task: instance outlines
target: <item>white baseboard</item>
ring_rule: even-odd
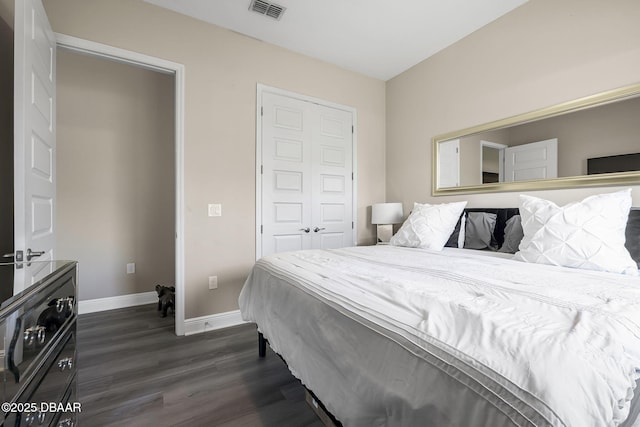
[[[190,335],[238,325],[246,323],[242,318],[239,310],[232,311],[194,318],[185,319],[185,335]]]
[[[78,310],[78,314],[84,314],[128,307],[148,304],[157,303],[158,297],[156,292],[141,293],[79,301]],[[188,319],[185,320],[185,335],[190,335],[242,324],[247,322],[242,320],[239,309],[228,312]]]
[[[83,314],[103,311],[134,306],[155,303],[159,302],[157,292],[151,290],[151,292],[123,295],[119,296],[102,298],[87,300],[82,300],[78,302],[78,314]]]

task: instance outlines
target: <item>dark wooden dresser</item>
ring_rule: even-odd
[[[41,278],[20,292],[3,301],[0,307],[0,335],[2,339],[0,350],[2,375],[1,394],[3,426],[45,426],[68,427],[76,426],[81,407],[76,398],[76,332],[77,310],[77,263],[70,261],[53,261],[16,264],[0,264],[0,269],[11,269],[14,277],[19,277],[27,269],[32,269],[26,277],[36,276]],[[13,287],[13,282],[0,285]]]

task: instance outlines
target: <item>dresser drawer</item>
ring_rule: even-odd
[[[15,396],[20,393],[23,387],[29,382],[41,360],[48,351],[51,343],[55,342],[62,332],[76,317],[76,303],[75,298],[76,292],[75,269],[60,277],[36,297],[31,299],[21,307],[6,321],[5,332],[5,343],[4,378],[5,388],[4,392],[6,397]]]
[[[56,413],[53,419],[53,423],[49,425],[56,427],[72,427],[77,426],[80,413],[79,403],[77,403],[77,382],[75,377],[74,377],[63,397],[62,403],[64,404],[71,403],[74,409],[69,411],[61,411]]]
[[[52,353],[38,367],[37,372],[21,394],[16,400],[17,403],[27,403],[34,406],[33,410],[25,411],[21,413],[11,413],[6,415],[4,426],[46,426],[53,425],[55,419],[61,418],[57,411],[59,407],[51,408],[45,405],[55,402],[66,403],[70,396],[71,391],[75,390],[73,386],[76,373],[75,315],[71,323],[62,331],[64,335],[55,346]]]

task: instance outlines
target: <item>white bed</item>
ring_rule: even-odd
[[[368,426],[617,426],[627,419],[640,367],[640,277],[528,263],[513,260],[511,255],[461,249],[446,248],[441,252],[381,245],[322,251],[316,250],[274,254],[257,261],[239,297],[240,308],[244,319],[256,323],[273,349],[285,359],[292,373],[322,401],[326,407],[345,427]],[[623,426],[635,425],[630,419]]]

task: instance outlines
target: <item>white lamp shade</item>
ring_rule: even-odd
[[[403,207],[402,203],[380,203],[372,205],[372,224],[394,224],[401,223],[403,219]]]

